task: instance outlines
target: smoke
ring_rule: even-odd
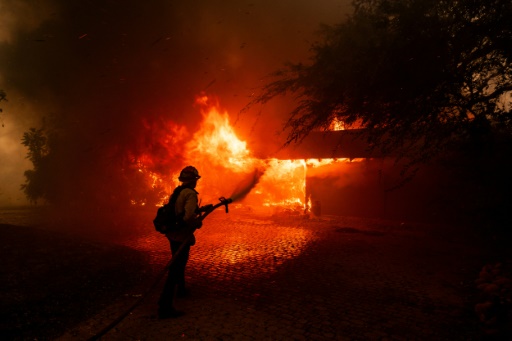
[[[35,101],[30,100],[15,87],[8,86],[12,78],[9,75],[13,66],[13,62],[9,60],[3,52],[7,49],[15,49],[15,45],[19,43],[19,36],[24,33],[35,30],[44,22],[50,18],[55,9],[49,1],[5,0],[0,3],[0,52],[0,64],[0,90],[6,91],[8,101],[0,103],[0,152],[0,206],[21,206],[29,204],[24,195],[20,190],[20,185],[24,182],[23,171],[31,168],[31,164],[26,158],[26,150],[21,144],[21,137],[28,128],[39,123],[35,118],[38,110],[43,108],[35,108]]]
[[[32,31],[38,28],[42,23],[51,18],[54,13],[55,9],[51,1],[40,0],[36,2],[28,0],[3,0],[0,4],[0,43],[7,43],[12,44],[16,42],[16,38],[20,32]]]
[[[20,189],[20,185],[25,182],[23,171],[32,168],[32,163],[25,157],[27,156],[25,147],[21,143],[21,137],[27,126],[33,126],[41,123],[33,118],[37,109],[30,102],[23,99],[19,93],[15,92],[11,92],[8,97],[8,101],[0,102],[0,106],[3,112],[0,112],[0,207],[9,206],[23,206],[28,204],[28,200]]]
[[[343,18],[349,1],[280,1],[260,0],[246,3],[234,0],[200,1],[134,1],[3,0],[0,5],[0,89],[6,91],[10,107],[4,106],[5,128],[0,128],[3,147],[20,144],[23,132],[39,124],[43,118],[50,118],[56,135],[52,164],[48,171],[48,182],[55,189],[55,198],[71,197],[78,202],[95,202],[106,199],[120,200],[123,192],[142,194],[134,170],[126,181],[131,160],[145,154],[162,155],[162,146],[155,142],[155,134],[163,135],[169,121],[186,128],[189,137],[196,130],[202,117],[194,107],[195,96],[204,91],[218,97],[223,105],[237,123],[236,129],[251,145],[272,150],[281,143],[276,136],[286,114],[285,107],[268,107],[257,112],[237,113],[246,105],[257,88],[263,84],[265,77],[288,61],[298,62],[307,59],[310,46],[315,39],[314,33],[322,23],[333,24]],[[9,169],[9,175],[0,172],[0,183],[22,182],[27,163],[19,148],[2,150],[2,169]],[[158,172],[171,174],[182,166],[179,151],[185,141],[176,139],[177,132],[170,132],[168,141],[177,141],[172,159],[162,156]],[[7,196],[3,188],[0,205]],[[186,138],[187,134],[179,132],[181,138]]]
[[[230,197],[234,201],[232,202],[242,201],[258,183],[261,177],[264,173],[264,170],[259,169],[255,169],[253,173],[241,182],[237,186]]]

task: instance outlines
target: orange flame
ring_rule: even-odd
[[[187,151],[190,161],[199,161],[195,155],[199,155],[202,158],[206,157],[216,165],[228,168],[233,169],[237,172],[243,172],[254,165],[255,159],[251,157],[250,153],[245,142],[239,139],[229,121],[229,116],[227,112],[220,113],[217,105],[211,105],[205,95],[197,99],[197,103],[202,105],[202,109],[203,121],[198,132],[194,135],[193,139],[188,145]]]
[[[203,199],[208,202],[216,201],[218,197],[231,194],[238,184],[257,173],[259,180],[254,182],[252,191],[243,199],[245,206],[273,209],[291,209],[301,213],[308,208],[306,194],[306,178],[307,170],[338,162],[348,162],[348,159],[296,160],[261,159],[254,157],[247,147],[247,143],[239,138],[230,122],[228,113],[219,109],[219,104],[205,95],[197,97],[196,102],[200,107],[203,119],[198,130],[189,141],[183,144],[182,157],[182,164],[174,164],[172,169],[168,169],[169,177],[163,176],[164,172],[156,172],[152,170],[160,158],[165,158],[166,153],[175,152],[175,143],[182,140],[188,136],[186,129],[167,122],[167,134],[163,132],[157,135],[159,145],[163,146],[163,155],[157,155],[151,152],[143,154],[139,158],[146,167],[139,168],[146,174],[149,186],[161,186],[166,183],[166,190],[169,194],[176,185],[179,169],[187,165],[193,165],[200,170],[202,178],[198,183],[197,189],[201,194]]]

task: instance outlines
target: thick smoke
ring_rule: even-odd
[[[165,0],[139,1],[94,0],[84,1],[50,0],[41,1],[11,0],[0,3],[0,88],[6,91],[9,101],[4,107],[5,128],[0,128],[2,166],[0,204],[9,204],[4,183],[22,181],[27,162],[21,161],[20,148],[7,147],[20,142],[23,132],[40,124],[45,116],[59,136],[54,151],[55,159],[47,172],[60,174],[53,184],[56,198],[74,197],[77,203],[101,202],[105,197],[115,200],[122,187],[127,185],[116,172],[129,166],[128,156],[149,153],[159,155],[162,147],[155,142],[155,135],[167,129],[165,123],[171,121],[186,128],[189,137],[197,128],[202,117],[194,106],[195,97],[202,92],[215,96],[233,117],[237,130],[254,150],[263,149],[274,150],[281,141],[275,136],[286,114],[285,107],[269,107],[237,115],[268,75],[286,62],[307,60],[309,47],[315,38],[314,33],[322,23],[332,24],[342,19],[348,9],[348,1],[262,1],[242,2],[233,0],[213,1],[169,1]],[[160,172],[170,172],[181,166],[180,143],[176,143],[176,154],[161,160]],[[133,193],[142,190],[135,185],[131,189]],[[96,194],[86,193],[92,187]]]
[[[45,0],[41,0],[36,2],[28,0],[3,0],[0,4],[0,43],[15,44],[20,33],[25,32],[29,32],[35,30],[44,22],[50,19],[55,13],[56,8],[53,6],[51,1]]]
[[[233,202],[237,202],[243,200],[258,183],[260,179],[264,172],[262,169],[256,169],[253,173],[237,185],[237,186],[230,197],[233,201]]]

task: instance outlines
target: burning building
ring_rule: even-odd
[[[429,210],[428,201],[431,197],[424,195],[426,189],[431,186],[422,179],[409,185],[410,189],[388,190],[401,181],[398,167],[391,160],[375,157],[371,158],[365,140],[356,138],[357,131],[339,130],[312,133],[300,144],[282,148],[269,155],[256,155],[239,136],[230,120],[230,116],[216,99],[201,94],[196,102],[201,112],[202,120],[197,131],[190,133],[170,121],[163,125],[169,129],[168,133],[156,134],[160,139],[157,144],[162,146],[155,155],[149,152],[138,155],[140,170],[146,177],[148,186],[165,185],[165,195],[160,199],[164,202],[177,183],[178,172],[184,165],[191,164],[200,169],[202,177],[197,188],[205,202],[216,201],[216,198],[238,192],[240,186],[252,188],[244,199],[243,208],[271,214],[282,212],[293,214],[311,213],[315,215],[343,215],[397,218],[415,218],[423,210]],[[183,148],[181,163],[163,166],[162,160],[177,160],[172,154],[176,148]]]
[[[47,0],[36,6],[26,1],[8,3],[8,24],[0,36],[2,52],[1,87],[8,95],[10,107],[5,107],[5,129],[14,128],[13,120],[18,117],[20,126],[7,137],[17,144],[24,131],[40,124],[41,117],[55,118],[54,130],[61,134],[54,144],[42,182],[51,189],[54,201],[77,206],[94,203],[98,206],[119,202],[150,206],[164,201],[177,182],[177,173],[181,167],[191,163],[199,168],[203,176],[198,188],[204,202],[215,201],[221,196],[229,196],[241,184],[259,181],[245,199],[244,207],[302,212],[315,206],[316,213],[385,216],[389,210],[391,199],[397,192],[389,193],[391,161],[368,157],[363,142],[350,139],[350,132],[332,131],[312,134],[299,145],[281,149],[282,141],[274,136],[286,117],[288,105],[276,102],[271,107],[235,120],[238,109],[246,105],[263,75],[273,71],[290,58],[302,60],[306,57],[319,23],[337,23],[349,10],[348,2],[336,6],[293,1],[286,7],[271,1],[240,4],[236,0],[221,3],[156,1],[150,6],[137,1],[115,2],[90,1],[82,2]],[[14,183],[16,192],[23,181],[23,172],[29,167],[25,163],[10,172],[18,177],[3,183]],[[24,159],[25,150],[20,145],[16,152],[2,151],[5,160]],[[191,99],[205,90],[209,96],[198,95],[195,112],[191,112]]]

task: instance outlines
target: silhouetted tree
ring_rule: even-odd
[[[5,101],[7,100],[6,93],[2,90],[0,90],[0,103],[1,101]],[[0,115],[0,120],[2,127],[4,127],[4,123],[2,118]],[[2,110],[4,109],[0,108],[0,114],[4,111]]]
[[[510,155],[512,151],[512,47],[512,2],[508,0],[354,0],[354,12],[338,25],[324,27],[321,32],[322,40],[312,45],[312,57],[308,63],[288,64],[275,73],[248,107],[266,103],[278,96],[293,95],[296,102],[285,125],[289,133],[286,144],[302,140],[313,130],[327,129],[334,120],[343,121],[346,127],[363,128],[360,138],[367,139],[369,147],[380,154],[394,156],[405,162],[404,170],[406,180],[422,162],[443,156],[448,163],[453,184],[447,181],[458,196],[451,203],[449,209],[465,216],[487,229],[511,234],[512,188]]]
[[[22,144],[28,148],[27,157],[32,163],[34,168],[31,170],[26,170],[24,173],[26,179],[26,183],[21,185],[21,188],[30,202],[35,203],[40,199],[44,199],[48,192],[48,190],[45,185],[44,176],[42,176],[44,169],[44,161],[49,152],[48,139],[45,129],[43,128],[38,129],[34,128],[30,128],[29,131],[23,134]]]
[[[290,131],[287,143],[302,140],[311,130],[326,129],[335,118],[348,126],[364,128],[371,145],[385,153],[410,157],[413,162],[431,158],[455,141],[472,141],[479,146],[489,144],[493,132],[509,134],[511,130],[512,50],[512,3],[508,0],[466,0],[450,1],[428,0],[355,0],[353,13],[343,23],[323,28],[323,41],[312,45],[313,56],[309,64],[289,64],[274,74],[275,78],[266,85],[261,94],[249,105],[264,104],[276,96],[293,93],[298,101],[286,124]]]
[[[148,186],[146,178],[140,170],[145,167],[138,160],[138,153],[129,152],[129,146],[113,146],[109,148],[84,148],[85,140],[80,133],[69,128],[62,128],[56,119],[44,121],[42,128],[31,128],[23,134],[22,144],[27,147],[27,158],[33,163],[33,169],[25,171],[26,182],[21,188],[29,201],[36,204],[41,200],[49,204],[70,207],[87,210],[103,207],[124,206],[134,203],[155,206],[165,194],[163,187],[158,185]]]

